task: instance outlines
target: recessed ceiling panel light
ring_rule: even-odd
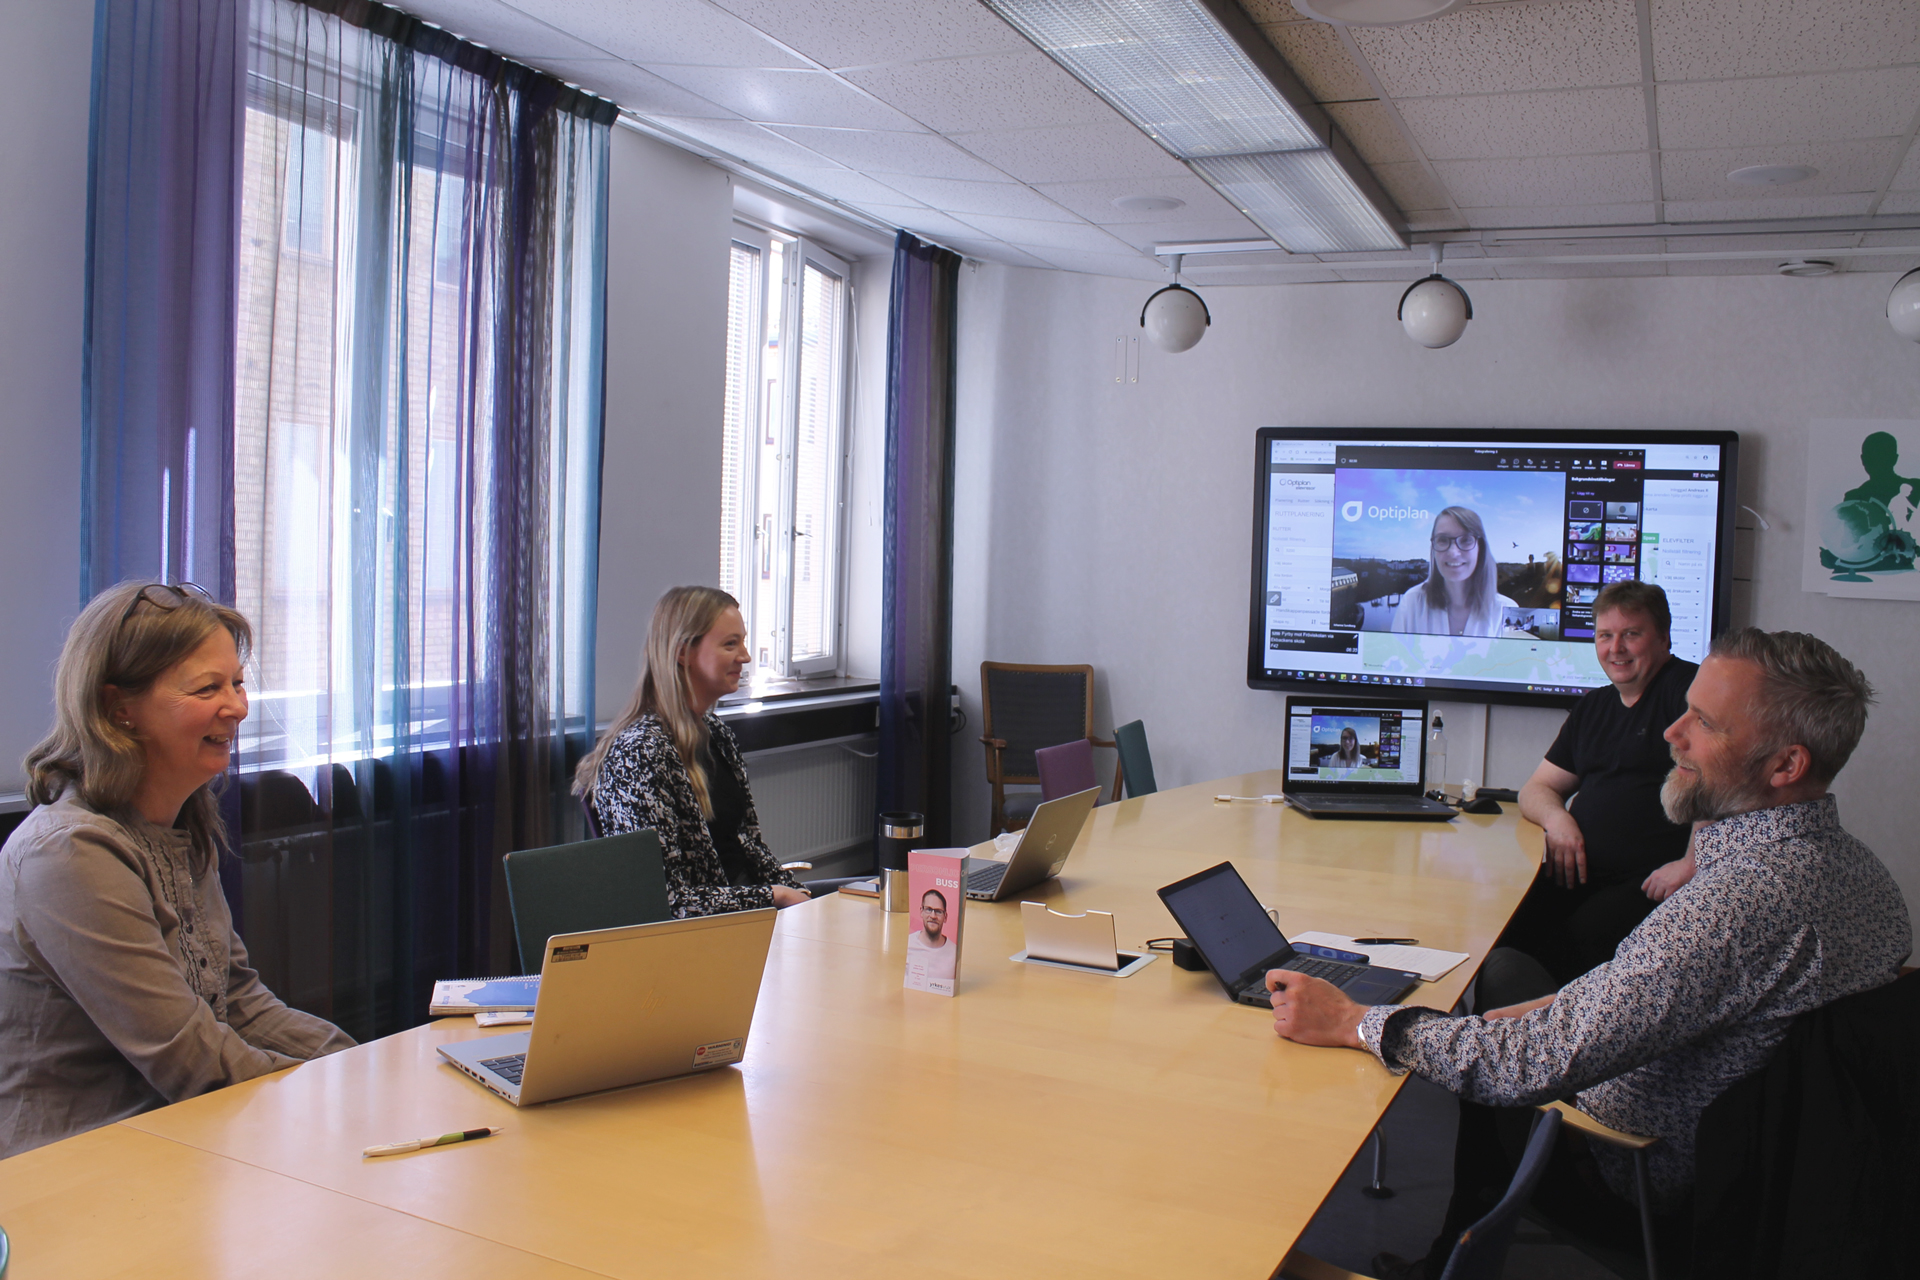
[[[1254,222],[1294,254],[1400,248],[1401,240],[1326,151],[1295,151],[1239,156],[1205,157],[1188,161],[1193,168]]]
[[[1426,21],[1453,11],[1463,6],[1468,0],[1293,0],[1293,7],[1304,16],[1319,21],[1341,25],[1396,26]]]
[[[1151,213],[1168,212],[1184,207],[1185,202],[1177,198],[1153,195],[1131,195],[1117,198],[1112,201],[1113,206],[1125,212],[1140,213]]]
[[[1749,165],[1732,171],[1727,174],[1728,181],[1744,185],[1767,186],[1778,186],[1794,184],[1815,176],[1819,171],[1811,166],[1796,164]]]

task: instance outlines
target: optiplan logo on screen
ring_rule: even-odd
[[[1425,509],[1402,506],[1368,506],[1360,500],[1351,500],[1342,505],[1341,515],[1347,522],[1358,522],[1364,516],[1374,520],[1415,521],[1428,521],[1432,515]]]

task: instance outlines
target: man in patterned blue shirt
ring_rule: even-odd
[[[1365,1049],[1393,1071],[1413,1071],[1459,1095],[1463,1102],[1453,1201],[1443,1233],[1426,1259],[1427,1275],[1438,1275],[1459,1232],[1485,1210],[1477,1200],[1525,1128],[1518,1115],[1500,1112],[1565,1097],[1606,1125],[1662,1139],[1648,1154],[1655,1207],[1683,1210],[1692,1185],[1694,1134],[1702,1111],[1728,1086],[1762,1067],[1796,1015],[1893,980],[1911,949],[1911,923],[1900,891],[1880,859],[1841,828],[1829,785],[1860,741],[1873,691],[1859,671],[1815,636],[1750,628],[1720,636],[1690,687],[1686,713],[1665,732],[1675,763],[1660,796],[1670,821],[1706,823],[1695,836],[1696,873],[1625,939],[1611,960],[1537,1000],[1460,1018],[1413,1007],[1356,1005],[1330,984],[1282,970],[1268,974],[1278,1034],[1302,1043]],[[1575,1213],[1604,1233],[1633,1221],[1630,1166],[1619,1151],[1568,1143],[1535,1200],[1560,1217]]]

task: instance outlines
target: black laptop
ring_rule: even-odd
[[[1424,700],[1385,700],[1292,696],[1287,699],[1285,757],[1282,791],[1289,805],[1316,818],[1446,821],[1455,816],[1455,809],[1422,795],[1428,705]]]
[[[1238,1002],[1266,1007],[1270,1002],[1264,979],[1268,970],[1285,969],[1326,979],[1360,1004],[1395,1004],[1422,980],[1416,973],[1327,958],[1323,948],[1294,947],[1280,931],[1231,863],[1226,862],[1157,890],[1162,901],[1231,998]]]

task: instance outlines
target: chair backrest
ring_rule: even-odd
[[[1143,721],[1136,720],[1113,730],[1126,793],[1131,798],[1155,793],[1157,789]]]
[[[1538,1114],[1527,1146],[1505,1195],[1483,1218],[1461,1233],[1440,1280],[1499,1280],[1519,1217],[1545,1172],[1562,1122],[1559,1112],[1550,1110]]]
[[[1043,802],[1099,786],[1095,776],[1091,743],[1086,737],[1055,746],[1040,748],[1035,755]]]
[[[523,971],[538,973],[548,940],[552,935],[649,923],[672,918],[667,896],[662,847],[655,831],[647,830],[584,842],[507,854],[503,864]]]
[[[1039,780],[1034,754],[1039,748],[1092,736],[1093,667],[1089,665],[1056,666],[983,662],[981,666],[983,735],[1007,742],[1005,749],[990,754],[989,770],[997,768],[999,781],[1033,783]]]

